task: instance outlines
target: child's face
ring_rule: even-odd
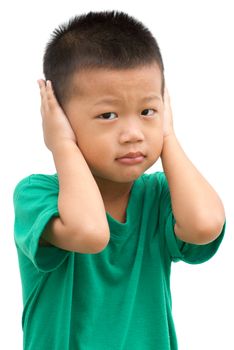
[[[161,73],[157,65],[125,70],[111,70],[99,69],[81,72],[74,76],[74,87],[83,92],[79,95],[74,94],[66,104],[64,109],[70,121],[77,138],[78,145],[89,166],[93,176],[114,182],[123,183],[132,182],[154,164],[161,154],[163,143],[163,102],[161,94]],[[129,165],[120,162],[116,159],[130,152],[142,152],[145,156],[142,162]],[[152,95],[156,96],[151,100],[145,100]],[[109,99],[109,101],[101,101]]]

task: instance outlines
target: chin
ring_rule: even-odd
[[[112,181],[120,183],[130,183],[134,181],[140,177],[144,173],[146,169],[145,168],[140,170],[141,169],[132,169],[128,168],[130,169],[125,170],[125,172],[122,172],[113,176],[113,180]]]
[[[128,169],[128,171],[116,173],[114,174],[110,174],[100,175],[99,173],[98,177],[104,179],[102,180],[110,181],[110,182],[122,184],[127,183],[131,183],[141,176],[143,173],[144,172],[137,170],[139,171]]]

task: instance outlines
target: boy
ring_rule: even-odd
[[[193,264],[201,263],[211,258],[217,250],[222,240],[226,225],[224,208],[218,195],[185,155],[174,132],[169,96],[164,85],[164,68],[159,48],[151,33],[137,20],[121,12],[92,12],[75,18],[57,29],[47,46],[44,57],[44,70],[46,81],[38,80],[42,100],[41,109],[45,144],[52,153],[57,172],[53,175],[33,174],[20,181],[14,192],[15,218],[15,237],[22,282],[24,308],[22,322],[24,334],[24,349],[43,350],[174,350],[178,348],[172,315],[170,287],[170,272],[171,262],[181,260]],[[161,157],[164,172],[143,173]]]

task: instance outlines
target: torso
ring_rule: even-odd
[[[125,202],[120,204],[111,205],[105,204],[105,208],[106,210],[113,218],[121,223],[125,223],[126,221],[126,211],[128,203],[129,202],[125,200]]]
[[[111,213],[109,209],[108,212],[113,218],[121,223],[125,223],[126,221],[126,215],[125,211],[123,212],[112,212],[111,210]]]

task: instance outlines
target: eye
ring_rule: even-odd
[[[113,115],[117,115],[113,112],[106,112],[108,113],[104,113],[98,116],[97,118],[103,119],[106,120],[113,120],[113,118],[109,118],[111,114]]]
[[[142,111],[142,114],[147,116],[151,116],[155,114],[156,112],[157,114],[157,111],[153,109],[146,109]],[[149,115],[146,115],[144,112],[147,111],[152,111],[154,112]]]

